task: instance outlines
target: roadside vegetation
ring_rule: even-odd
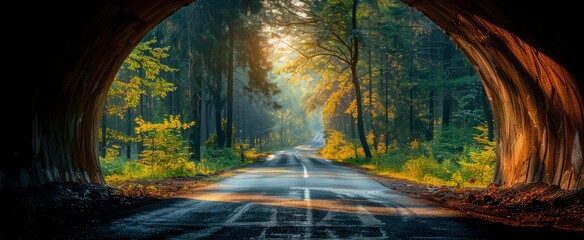
[[[406,179],[425,184],[445,186],[481,188],[486,187],[491,183],[494,172],[495,156],[495,141],[489,141],[487,135],[487,128],[483,124],[472,129],[461,129],[447,131],[449,136],[439,136],[436,141],[428,142],[412,141],[409,145],[400,147],[395,143],[390,146],[379,152],[375,151],[372,159],[363,158],[362,150],[346,138],[342,133],[335,131],[329,132],[326,145],[321,151],[323,157],[344,163],[361,167],[377,174],[398,178]],[[465,130],[474,131],[473,138],[464,140]],[[456,146],[463,145],[462,151],[454,151],[448,146]],[[384,146],[377,149],[384,149]]]
[[[486,187],[493,177],[495,158],[495,126],[488,98],[472,65],[439,28],[421,14],[397,0],[362,2],[349,0],[320,2],[311,0],[285,1],[218,1],[200,0],[178,11],[150,32],[125,61],[110,89],[99,135],[101,166],[108,184],[120,184],[133,180],[147,180],[212,175],[253,162],[270,152],[307,143],[315,130],[325,132],[326,146],[319,152],[326,158],[363,167],[379,174],[408,179],[428,184],[462,187]],[[245,150],[245,162],[240,159],[240,145]]]

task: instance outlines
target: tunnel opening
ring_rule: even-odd
[[[6,147],[7,158],[0,162],[0,189],[9,188],[1,206],[21,200],[40,209],[21,207],[7,214],[12,223],[2,235],[18,232],[27,236],[52,236],[52,230],[66,228],[83,220],[83,213],[89,212],[84,204],[95,200],[105,215],[127,209],[130,199],[116,198],[119,208],[103,205],[108,193],[99,159],[99,124],[107,97],[107,91],[115,78],[115,72],[144,36],[161,21],[192,1],[125,0],[121,1],[87,1],[71,4],[46,2],[33,5],[18,3],[22,9],[28,9],[33,21],[17,22],[7,27],[15,35],[10,40],[15,50],[8,67],[21,74],[23,81],[16,82],[6,111],[14,114],[9,118],[7,136],[13,140]],[[560,210],[545,217],[534,215],[538,224],[549,226],[551,218],[566,217],[577,226],[581,216],[577,217],[581,209],[582,175],[582,102],[583,86],[576,52],[578,48],[577,37],[557,26],[576,26],[576,8],[566,9],[559,5],[522,4],[505,1],[410,1],[405,2],[421,11],[444,30],[471,61],[478,71],[490,102],[494,107],[494,119],[498,125],[496,132],[497,159],[495,183],[504,187],[499,193],[507,193],[510,200],[522,206]],[[488,210],[498,202],[488,195],[467,195],[461,202],[482,202],[481,208]],[[544,202],[532,191],[540,188],[562,194],[564,190],[581,190],[577,194],[566,198],[548,193]],[[350,209],[344,214],[356,219],[367,215],[351,211],[361,211],[358,199],[344,206]],[[318,199],[319,189],[293,189],[298,196]],[[266,201],[266,205],[252,208],[267,216],[261,208],[272,204],[277,205],[281,200],[258,195],[257,201]],[[22,64],[31,61],[31,56],[37,56],[43,63],[32,69]],[[13,188],[37,191],[32,201],[28,196],[23,197]],[[531,196],[530,200],[516,202],[517,193]],[[305,198],[296,202],[299,212],[306,209]],[[321,208],[311,213],[316,218],[326,214]],[[71,204],[75,206],[65,211],[52,208]],[[48,212],[57,212],[57,219],[44,215]],[[286,164],[295,155],[288,153]],[[526,230],[531,234],[540,234],[532,229]],[[434,220],[429,218],[415,218],[421,221]],[[76,237],[78,233],[74,227],[71,231]],[[53,190],[63,195],[50,195]],[[38,212],[44,217],[31,217]],[[79,192],[61,191],[68,188]],[[49,191],[35,186],[49,187]],[[577,202],[569,207],[563,204]],[[374,204],[365,208],[376,209]],[[53,36],[41,40],[40,36]],[[79,10],[71,13],[71,7]],[[140,206],[149,202],[137,202]],[[35,227],[43,228],[39,233]],[[68,216],[64,222],[62,216]],[[326,207],[329,203],[321,202]]]
[[[44,10],[47,6],[41,4],[30,10],[39,20],[39,31],[34,33],[22,30],[33,28],[25,24],[14,31],[19,36],[14,43],[21,52],[14,56],[15,62],[25,62],[28,54],[41,53],[54,59],[28,75],[29,83],[18,83],[19,101],[8,109],[20,114],[9,122],[13,126],[8,135],[15,139],[7,149],[8,159],[2,162],[0,180],[2,186],[21,187],[59,181],[89,183],[104,183],[98,160],[97,140],[98,124],[106,98],[107,90],[113,81],[115,72],[143,36],[158,23],[189,1],[126,1],[119,2],[102,1],[74,5],[79,11],[69,12],[57,7],[58,18],[51,17]],[[546,29],[555,30],[557,39],[544,35],[540,29],[527,28],[524,16],[513,12],[521,5],[499,1],[488,2],[456,1],[445,3],[437,1],[406,1],[444,29],[477,68],[494,110],[494,118],[497,123],[497,158],[495,183],[505,186],[521,183],[541,182],[559,186],[564,189],[582,189],[582,134],[583,126],[582,95],[583,83],[577,79],[578,73],[575,52],[563,49],[577,49],[577,44],[570,34],[562,34],[557,26],[564,25],[574,15],[551,12],[545,20],[538,20]],[[537,19],[537,13],[545,12],[546,6],[533,4],[529,19]],[[45,34],[58,36],[43,42],[35,39],[34,34]],[[27,72],[22,66],[15,65],[14,69]],[[34,88],[30,92],[30,82]]]
[[[349,71],[330,71],[346,64],[335,57],[306,57],[317,54],[314,36],[330,30],[345,38],[350,34],[327,24],[328,19],[317,26],[284,19],[284,14],[268,15],[283,10],[283,6],[265,4],[258,12],[243,18],[254,19],[235,27],[234,70],[228,70],[229,29],[214,30],[229,22],[222,12],[225,7],[205,1],[198,1],[179,10],[151,30],[132,52],[118,72],[108,95],[99,134],[101,165],[108,184],[119,183],[131,176],[135,178],[163,178],[213,173],[239,164],[236,146],[242,146],[250,159],[266,155],[270,150],[309,149],[323,153],[325,158],[343,162],[351,162],[373,168],[377,173],[409,178],[424,183],[465,187],[484,187],[492,182],[495,159],[495,128],[489,102],[473,66],[440,29],[420,13],[397,1],[388,6],[362,3],[357,12],[362,32],[359,36],[363,53],[359,59],[359,85],[362,90],[364,127],[374,159],[367,159],[357,134],[354,87],[340,79],[346,79]],[[233,131],[231,148],[225,145],[228,102],[228,74],[233,71]],[[252,79],[254,70],[251,61],[262,61],[266,79]],[[321,147],[315,148],[309,144],[314,131],[327,133]],[[259,84],[274,84],[277,90],[260,91]],[[314,19],[324,13],[300,10]],[[248,48],[250,41],[260,43],[257,48]],[[348,17],[340,15],[338,22]]]

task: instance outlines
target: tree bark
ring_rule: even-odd
[[[190,158],[194,161],[201,161],[201,149],[202,117],[201,119],[202,111],[202,76],[198,76],[193,79],[195,79],[195,86],[192,87],[193,96],[192,103],[191,120],[195,122],[195,124],[190,135],[190,147],[193,152]],[[193,65],[190,69],[194,69]]]
[[[348,115],[348,124],[350,132],[350,135],[351,139],[355,139],[357,135],[355,132],[356,127],[355,124],[356,119],[351,115]]]
[[[450,89],[446,89],[444,95],[443,94],[442,114],[442,125],[444,128],[448,128],[450,126],[451,106],[451,96],[452,92]]]
[[[385,122],[384,120],[385,127],[384,138],[385,148],[385,152],[387,152],[389,148],[389,78],[390,74],[389,69],[389,65],[387,62],[388,58],[386,54],[385,56],[384,61],[385,72],[384,70],[384,77],[385,82],[383,90],[384,90],[384,107],[385,113],[384,111]]]
[[[485,120],[487,124],[488,130],[487,134],[488,138],[489,141],[493,141],[494,137],[494,132],[495,128],[493,120],[493,114],[485,91],[481,87],[482,103],[482,107],[484,112],[485,118]]]
[[[234,39],[235,41],[234,25],[232,22],[229,26],[229,49],[228,66],[227,89],[227,114],[226,119],[227,117],[226,132],[226,145],[225,143],[226,148],[231,148],[232,146],[233,119],[233,84],[234,78],[233,80],[234,62],[233,64],[234,58]]]
[[[197,20],[197,15],[201,14],[198,7],[191,14],[189,20],[190,20],[187,31],[187,39],[189,43],[189,57],[190,71],[188,76],[195,81],[190,90],[192,98],[191,101],[191,107],[190,120],[196,123],[192,128],[189,138],[190,148],[192,152],[190,156],[190,161],[201,161],[201,149],[202,127],[202,121],[203,107],[202,103],[203,99],[203,75],[198,71],[196,71],[197,67],[203,64],[203,58],[200,45],[192,41],[190,37],[192,36],[193,30],[197,32],[201,31],[200,24]]]
[[[216,85],[214,101],[215,113],[215,119],[216,125],[215,123],[217,139],[217,144],[219,148],[224,148],[225,144],[225,137],[223,128],[222,123],[222,110],[223,108],[221,92],[222,92],[222,80],[223,82],[222,75],[223,70],[221,64],[222,63],[217,63],[215,71],[215,81]]]
[[[357,15],[358,0],[353,0],[352,14],[353,44],[353,49],[352,63],[350,67],[351,69],[352,82],[355,92],[355,97],[357,104],[357,125],[358,129],[359,139],[364,151],[366,159],[371,159],[372,155],[369,146],[367,142],[365,133],[364,129],[362,95],[359,81],[357,72],[357,68],[359,57],[359,39],[357,31]]]
[[[429,95],[428,106],[429,104],[428,113],[429,118],[428,123],[428,136],[427,140],[429,141],[433,140],[434,136],[434,124],[435,118],[434,114],[435,108],[435,92],[432,90],[430,90]]]
[[[368,49],[368,66],[369,88],[369,117],[370,125],[369,129],[373,134],[374,135],[373,142],[373,147],[376,151],[378,147],[378,145],[377,138],[375,134],[376,133],[375,131],[373,115],[373,88],[372,65],[371,54],[372,56],[371,49],[371,44],[369,44]],[[369,28],[371,27],[370,24],[370,18],[368,22],[369,24]]]
[[[409,13],[410,17],[409,26],[409,48],[410,46],[409,53],[409,67],[408,71],[409,91],[409,99],[408,103],[409,107],[409,139],[410,141],[414,139],[414,111],[413,104],[414,106],[413,97],[413,75],[414,47],[413,42],[414,34],[413,20],[414,22],[413,9],[410,8]]]
[[[133,109],[129,108],[127,110],[127,118],[126,133],[128,137],[131,137],[133,135],[132,126],[132,110]],[[131,146],[132,142],[130,141],[129,140],[126,144],[126,159],[131,159]],[[139,154],[141,151],[137,153]]]
[[[281,123],[280,128],[280,143],[281,147],[284,147],[284,113],[282,113]]]

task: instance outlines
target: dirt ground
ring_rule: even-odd
[[[584,190],[576,191],[565,191],[556,186],[541,183],[535,184],[525,184],[507,188],[491,186],[485,189],[458,189],[450,187],[439,187],[420,184],[406,180],[374,175],[371,177],[390,189],[406,193],[418,195],[451,208],[458,210],[470,216],[488,221],[504,223],[508,225],[550,228],[560,230],[580,231],[584,232]]]
[[[0,210],[3,226],[0,232],[0,239],[81,239],[94,225],[108,221],[137,208],[164,199],[191,192],[200,187],[214,182],[232,174],[228,172],[210,176],[199,176],[191,178],[179,178],[164,180],[131,182],[117,187],[102,185],[83,185],[64,183],[55,183],[40,187],[33,187],[22,190],[0,189]],[[349,167],[355,170],[367,174],[388,188],[405,193],[418,195],[477,218],[495,222],[500,222],[510,225],[540,227],[576,231],[584,231],[584,191],[566,191],[544,184],[530,184],[507,188],[490,187],[486,189],[458,189],[417,184],[410,181],[369,174],[364,169]]]

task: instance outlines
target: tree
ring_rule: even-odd
[[[339,73],[340,78],[343,72],[348,69],[350,73],[347,80],[352,84],[356,109],[356,121],[359,139],[366,158],[372,158],[364,127],[362,95],[358,70],[359,60],[359,39],[363,37],[361,31],[358,27],[358,0],[329,2],[323,1],[304,0],[296,2],[288,2],[284,8],[288,15],[281,17],[279,23],[291,27],[294,32],[302,34],[295,39],[296,46],[291,46],[299,53],[300,59],[297,60],[296,67],[304,67],[310,63],[323,68],[316,71],[331,71]],[[328,67],[318,61],[328,61]],[[295,20],[289,20],[292,16]]]
[[[144,142],[144,150],[139,154],[141,162],[150,167],[152,177],[155,177],[157,173],[165,175],[178,176],[192,174],[194,171],[194,165],[186,163],[190,158],[189,148],[186,143],[182,138],[181,131],[189,128],[196,124],[194,122],[186,123],[182,123],[179,116],[170,116],[161,123],[155,123],[144,121],[140,116],[136,120],[137,126],[135,129],[136,134],[140,136],[140,140]]]
[[[161,47],[153,47],[158,42],[156,38],[140,43],[125,61],[110,89],[108,93],[109,98],[106,105],[104,119],[108,116],[115,116],[121,119],[127,119],[126,135],[119,133],[112,129],[107,129],[107,124],[102,124],[102,147],[106,148],[105,140],[113,135],[122,135],[118,139],[126,139],[126,155],[128,159],[131,157],[132,123],[132,110],[138,107],[143,96],[148,95],[166,97],[167,93],[176,90],[175,86],[162,77],[162,73],[176,71],[177,69],[172,68],[162,62],[162,60],[168,57],[168,52],[171,46]],[[103,136],[105,131],[105,139]]]
[[[265,39],[261,34],[261,24],[257,21],[260,19],[252,17],[260,11],[263,6],[261,0],[231,0],[226,2],[228,7],[226,18],[228,28],[229,44],[228,56],[227,99],[226,147],[231,149],[233,137],[233,115],[234,75],[235,67],[234,62],[236,41],[239,42],[239,57],[240,67],[248,66],[249,82],[245,89],[256,93],[260,92],[269,99],[274,94],[278,93],[277,87],[267,81],[267,72],[271,69],[271,64],[267,59]]]

